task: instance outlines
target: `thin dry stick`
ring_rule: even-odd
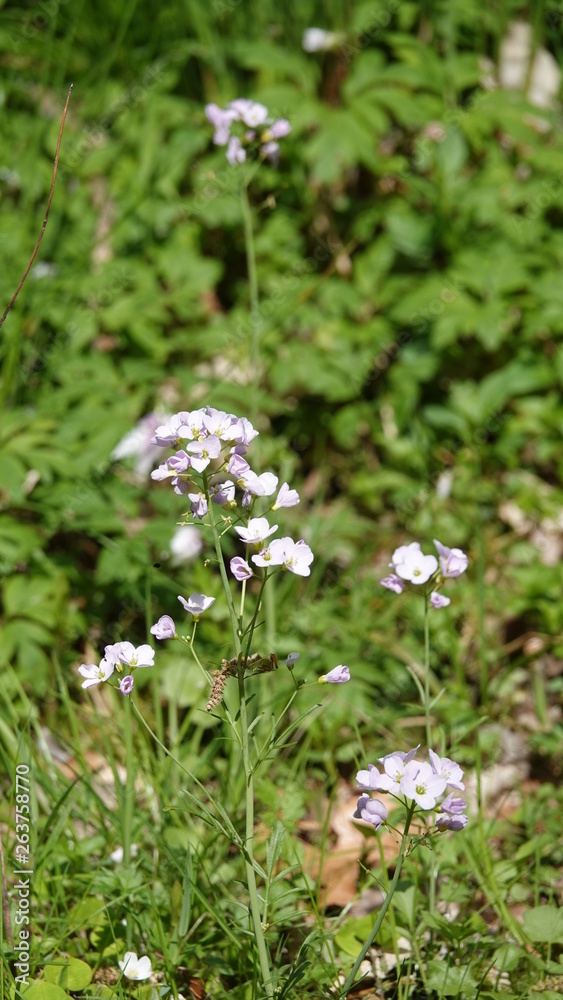
[[[57,143],[52,180],[44,219],[40,234],[30,260],[23,276],[16,290],[2,316],[0,319],[0,328],[1,328],[19,293],[25,281],[34,261],[41,243],[48,219],[58,166],[59,152],[69,103],[73,87],[71,83],[68,93],[64,109]]]

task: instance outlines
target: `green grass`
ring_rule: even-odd
[[[38,1000],[76,996],[167,995],[249,998],[262,996],[245,879],[245,785],[239,750],[221,710],[205,713],[208,692],[188,648],[160,643],[155,668],[135,687],[135,703],[153,734],[111,691],[83,692],[76,668],[113,641],[146,642],[152,622],[175,607],[177,593],[205,592],[218,598],[199,629],[198,654],[209,671],[235,654],[209,536],[198,560],[173,567],[168,547],[185,502],[109,455],[145,412],[211,405],[257,419],[252,468],[273,470],[302,493],[300,508],[278,512],[282,532],[306,539],[316,555],[309,580],[277,578],[255,640],[260,653],[302,651],[294,676],[307,680],[280,726],[280,741],[255,775],[255,853],[260,896],[268,900],[266,940],[281,992],[287,998],[336,996],[374,921],[354,906],[363,889],[389,883],[394,869],[363,856],[347,906],[328,907],[307,857],[310,846],[329,861],[340,845],[330,812],[367,762],[425,739],[418,684],[424,684],[424,609],[379,587],[395,546],[417,538],[428,552],[432,537],[469,552],[471,570],[447,589],[453,604],[431,618],[430,698],[435,748],[459,759],[475,786],[468,829],[409,854],[377,948],[400,961],[374,989],[397,999],[554,995],[560,990],[561,740],[561,381],[561,139],[557,112],[531,108],[520,93],[483,88],[480,56],[495,58],[510,19],[531,17],[526,4],[421,4],[224,2],[95,4],[3,4],[1,11],[0,303],[3,310],[25,269],[44,215],[60,118],[68,85],[75,82],[50,219],[38,259],[52,268],[31,274],[3,328],[0,346],[0,684],[1,824],[12,927],[16,911],[14,775],[17,762],[29,762],[33,786],[31,972]],[[261,101],[291,122],[278,167],[261,166],[241,204],[239,177],[213,145],[203,105],[243,95]],[[283,669],[247,682],[254,748],[262,747],[295,686]],[[561,5],[546,3],[533,10],[535,40],[561,59]],[[150,955],[158,981],[137,988],[116,979],[126,949]],[[301,50],[302,31],[313,24],[346,34],[342,51],[310,56]],[[68,957],[85,961],[94,979],[75,988],[45,968]],[[349,663],[354,682],[328,691],[315,681],[337,663]],[[2,928],[2,999],[14,989],[13,950]],[[245,242],[253,225],[258,285],[249,288]],[[236,718],[235,681],[225,703]],[[119,845],[126,850],[122,864],[109,859]]]

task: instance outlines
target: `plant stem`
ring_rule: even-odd
[[[425,645],[424,660],[424,675],[425,695],[424,699],[425,705],[425,720],[427,749],[431,748],[430,702],[430,651],[429,628],[429,599],[427,595],[425,597],[424,622],[424,641]]]
[[[126,773],[125,784],[122,790],[122,832],[123,864],[126,869],[131,863],[131,848],[134,804],[135,756],[133,742],[131,704],[129,697],[125,697],[125,753]],[[127,921],[126,933],[127,946],[130,950],[132,943],[132,928],[131,921]]]
[[[244,234],[250,296],[250,319],[252,332],[250,350],[250,361],[253,373],[253,386],[251,414],[251,418],[255,419],[257,408],[257,392],[259,387],[260,375],[259,305],[258,294],[258,283],[251,207],[248,196],[248,180],[241,187],[241,200],[244,228]]]
[[[394,875],[372,930],[361,950],[339,996],[344,998],[352,988],[357,973],[369,949],[372,945],[380,929],[391,902],[398,883],[405,855],[408,832],[416,804],[413,802],[408,809],[405,826],[403,833]]]
[[[241,657],[242,649],[238,620],[224,561],[219,534],[207,483],[205,479],[205,488],[208,502],[209,518],[212,530],[217,558],[230,614],[235,651],[238,661],[238,685],[240,708],[240,739],[245,777],[245,834],[244,857],[246,877],[250,904],[250,910],[263,983],[266,994],[271,999],[274,995],[274,989],[270,967],[270,962],[265,940],[261,917],[261,908],[257,889],[253,855],[254,829],[254,793],[253,770],[250,758],[247,706],[245,691],[245,667],[255,622],[265,581],[264,579],[257,604],[257,608],[251,624],[249,639],[245,655]]]

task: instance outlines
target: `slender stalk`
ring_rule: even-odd
[[[244,860],[251,915],[263,984],[266,994],[271,999],[274,995],[274,989],[270,967],[270,960],[265,940],[254,867],[253,851],[254,837],[254,793],[253,770],[250,757],[250,746],[248,730],[248,720],[244,672],[263,588],[265,583],[264,579],[251,626],[245,655],[241,656],[242,649],[239,625],[227,574],[217,526],[209,493],[208,484],[205,480],[205,488],[208,501],[209,519],[212,530],[217,558],[230,614],[234,645],[238,662],[238,685],[240,708],[240,732],[241,746],[245,776],[245,843]]]
[[[244,226],[244,234],[250,296],[250,313],[252,334],[251,338],[250,353],[251,366],[253,371],[252,418],[255,418],[257,409],[257,395],[260,379],[260,357],[259,316],[258,282],[251,206],[248,197],[248,180],[241,186],[241,202]]]
[[[125,784],[122,790],[122,831],[123,865],[127,868],[131,862],[131,850],[134,804],[135,762],[133,739],[131,704],[129,697],[125,697],[125,706],[124,724],[125,732],[125,752],[126,774]],[[132,923],[128,920],[126,930],[126,937],[128,950],[132,945]]]
[[[485,626],[485,585],[484,578],[485,568],[483,534],[483,517],[481,505],[478,503],[477,514],[477,529],[476,533],[477,549],[477,605],[479,656],[480,670],[480,699],[482,707],[486,708],[488,704],[488,667],[486,653]]]
[[[429,599],[427,595],[425,597],[424,622],[424,640],[425,644],[424,661],[424,691],[425,713],[426,739],[428,749],[432,747],[431,738],[430,711],[430,651],[429,628]]]
[[[160,688],[157,676],[153,673],[151,681],[153,700],[153,710],[155,721],[155,729],[161,743],[164,738],[164,727],[162,706],[160,694]],[[145,594],[145,624],[146,628],[147,642],[150,642],[152,638],[150,631],[152,623],[152,585],[151,568],[146,575]],[[165,757],[160,747],[157,747],[157,755],[160,763],[164,763]]]
[[[371,932],[362,948],[342,989],[339,997],[345,997],[352,987],[357,973],[366,955],[373,943],[380,929],[391,902],[398,883],[404,860],[406,850],[408,833],[415,807],[414,801],[408,809],[407,816],[394,875],[383,903]]]

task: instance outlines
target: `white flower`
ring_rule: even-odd
[[[111,453],[111,459],[115,461],[130,457],[136,458],[135,471],[140,475],[146,475],[151,471],[160,454],[160,447],[152,442],[153,436],[158,426],[162,424],[168,417],[161,413],[150,413],[140,419],[134,428],[120,440]]]
[[[404,560],[395,566],[396,572],[400,578],[418,585],[425,584],[436,571],[438,567],[438,560],[432,555],[425,555],[419,550],[414,550],[411,545],[410,551],[405,554]]]
[[[193,593],[186,601],[182,596],[178,595],[178,599],[186,611],[192,615],[195,621],[199,620],[200,615],[208,609],[215,601],[215,597],[207,597],[206,595],[198,593]]]
[[[235,526],[235,530],[239,535],[242,541],[248,544],[261,545],[263,541],[277,530],[278,525],[270,526],[266,517],[250,518],[247,527],[243,527]]]
[[[81,685],[85,689],[107,680],[112,674],[115,668],[115,662],[110,659],[103,658],[98,665],[88,665],[82,664],[78,669],[79,673],[87,679]]]
[[[195,559],[202,549],[201,535],[198,529],[191,525],[179,527],[174,534],[170,542],[170,552],[172,557],[171,562],[172,566],[176,566],[188,561]]]
[[[300,499],[297,491],[289,488],[288,483],[283,483],[279,490],[275,503],[271,506],[270,510],[274,511],[282,507],[289,507],[297,505]]]
[[[429,754],[431,765],[434,773],[444,778],[449,786],[461,790],[466,788],[462,780],[463,776],[463,772],[460,766],[455,762],[448,758],[441,758],[430,748]]]
[[[118,962],[120,968],[125,976],[130,979],[138,981],[147,979],[150,977],[152,970],[151,962],[148,956],[137,957],[136,953],[132,952],[126,952],[123,960]]]
[[[303,50],[310,53],[324,51],[328,51],[334,48],[340,42],[340,36],[336,34],[317,27],[310,27],[305,30],[302,40],[302,46]]]

